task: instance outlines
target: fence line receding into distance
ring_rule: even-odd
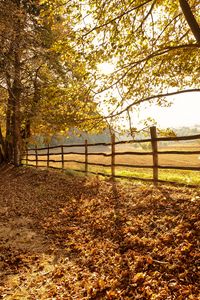
[[[173,150],[163,151],[159,151],[158,146],[158,142],[166,141],[166,142],[195,140],[200,139],[200,134],[196,135],[189,136],[173,137],[157,137],[157,132],[155,126],[150,128],[150,134],[151,138],[147,139],[134,140],[126,141],[115,141],[114,133],[111,137],[111,143],[94,143],[90,144],[86,139],[84,144],[79,144],[55,146],[50,146],[42,148],[37,147],[26,150],[24,159],[26,164],[27,165],[39,167],[45,167],[39,164],[41,162],[46,163],[46,167],[49,168],[51,163],[61,163],[61,167],[56,167],[51,166],[51,168],[58,168],[64,170],[66,163],[73,163],[84,164],[84,170],[76,169],[71,169],[74,171],[82,172],[86,174],[94,174],[106,176],[111,176],[112,179],[119,178],[137,179],[147,181],[153,181],[155,185],[159,182],[165,181],[159,179],[159,169],[170,169],[183,170],[200,171],[200,167],[188,166],[159,165],[159,156],[164,154],[187,155],[196,154],[200,154],[200,151],[181,151]],[[134,168],[153,169],[152,178],[143,178],[120,175],[116,175],[115,172],[117,167],[130,168]],[[147,155],[152,157],[152,165],[128,164],[115,163],[116,156],[122,156],[124,155],[132,155],[145,156]],[[151,151],[142,152],[138,151],[128,151],[122,152],[116,151],[116,145],[129,144],[135,144],[138,143],[151,143]],[[89,157],[93,155],[106,157],[110,157],[110,164],[98,163],[89,161]],[[110,153],[100,152],[89,152],[89,148],[94,146],[110,146],[111,150]],[[109,167],[111,171],[111,175],[101,172],[94,172],[88,170],[88,166],[98,166],[107,168]],[[65,156],[70,154],[74,155],[78,154],[84,156],[84,161],[73,159],[65,159]],[[70,148],[73,147],[83,147],[83,152],[79,152],[73,151],[69,152],[65,152],[65,148]],[[51,155],[60,155],[61,159],[51,159]],[[60,152],[51,152],[55,149],[60,149]],[[46,151],[46,153],[40,153],[41,150]],[[36,158],[29,158],[29,156],[33,156]],[[42,157],[47,157],[43,160]],[[36,164],[31,164],[33,162]]]

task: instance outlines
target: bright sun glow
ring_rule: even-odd
[[[144,127],[141,122],[149,117],[153,118],[157,123],[158,126],[162,128],[173,128],[185,126],[192,126],[200,124],[199,114],[200,108],[200,93],[188,93],[188,94],[169,97],[169,101],[173,101],[171,107],[160,107],[154,104],[150,105],[145,103],[141,105],[139,110],[135,110],[131,113],[132,125],[134,127],[142,128]],[[121,121],[121,125],[129,128],[129,124],[127,120],[122,119],[117,121],[119,126]],[[108,115],[107,107],[103,105],[101,108],[104,115]]]
[[[99,72],[104,75],[108,75],[112,73],[113,71],[114,73],[115,66],[111,63],[105,62],[100,64],[99,63],[98,68]]]
[[[155,105],[141,105],[141,109],[139,114],[133,112],[133,119],[136,123],[148,117],[155,119],[155,120],[161,128],[170,127],[193,126],[196,124],[200,124],[199,114],[200,106],[200,93],[187,93],[189,94],[175,96],[170,99],[173,103],[171,107],[159,107]]]
[[[173,103],[170,107],[160,107],[154,104],[150,105],[145,103],[140,106],[140,110],[134,110],[131,114],[132,121],[132,125],[136,127],[141,127],[141,121],[146,119],[149,117],[154,119],[160,127],[164,128],[169,127],[193,126],[196,124],[200,124],[199,114],[200,106],[200,93],[189,93],[166,98]],[[109,75],[113,73],[116,69],[114,64],[109,62],[105,62],[98,65],[98,70],[101,75]],[[104,115],[108,115],[109,113],[106,105],[102,102],[101,110]],[[117,91],[112,90],[112,96],[119,98]],[[102,93],[101,95],[102,99],[107,96]],[[122,118],[121,123],[125,122]],[[126,120],[127,128],[129,125]]]

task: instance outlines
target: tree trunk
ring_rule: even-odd
[[[5,144],[5,142],[2,134],[1,125],[0,127],[0,163],[4,162],[6,159]]]
[[[21,144],[21,137],[20,130],[21,126],[20,117],[20,106],[19,97],[15,98],[15,103],[13,109],[13,161],[15,166],[19,166],[20,164],[21,158],[20,160]],[[15,97],[18,93],[19,92],[15,92]]]
[[[13,90],[12,88],[13,96],[12,94],[13,100],[13,134],[12,132],[13,138],[13,158],[14,164],[15,166],[19,166],[21,161],[20,157],[21,147],[21,127],[20,108],[21,88],[21,77],[20,58],[19,53],[15,52],[15,78],[13,84]]]
[[[12,99],[13,119],[13,126],[12,130],[13,142],[13,161],[15,166],[19,166],[21,162],[21,145],[22,147],[21,138],[21,121],[20,110],[21,90],[22,92],[21,85],[21,50],[22,52],[21,41],[22,37],[21,34],[22,26],[21,22],[20,17],[19,17],[16,23],[16,29],[15,27],[16,32],[14,44],[14,77],[11,95]],[[19,11],[20,13],[20,0],[16,1]]]
[[[6,130],[5,145],[6,161],[9,162],[12,160],[13,154],[13,144],[12,135],[13,129],[12,131],[13,126],[12,117],[12,106],[13,108],[12,102],[12,98],[9,92],[9,96],[7,104],[6,121]]]
[[[188,24],[198,44],[200,44],[200,27],[195,18],[192,12],[190,5],[189,5],[187,0],[179,0],[180,6]]]

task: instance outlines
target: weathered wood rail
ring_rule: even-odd
[[[154,126],[150,128],[150,134],[151,138],[146,139],[123,141],[115,141],[115,136],[111,134],[111,143],[88,143],[87,139],[83,144],[64,145],[56,146],[50,146],[42,148],[34,147],[36,148],[27,149],[24,156],[25,165],[40,167],[45,167],[39,163],[46,163],[46,167],[56,168],[64,170],[66,163],[76,163],[84,165],[84,169],[71,169],[74,171],[82,172],[86,174],[96,174],[104,176],[111,176],[112,179],[119,178],[137,179],[145,181],[153,181],[155,185],[159,182],[165,182],[159,179],[159,169],[170,169],[183,170],[200,171],[200,166],[193,166],[159,165],[159,159],[160,155],[168,155],[172,154],[179,155],[187,155],[200,154],[200,151],[178,151],[174,150],[164,151],[159,151],[158,146],[158,142],[162,142],[187,141],[200,139],[200,134],[190,136],[170,137],[157,137],[156,127]],[[116,175],[116,167],[130,168],[153,169],[152,178],[144,178],[120,175]],[[148,165],[116,163],[116,156],[126,156],[125,155],[152,156],[152,164]],[[151,151],[142,152],[140,151],[116,151],[116,145],[131,144],[135,144],[138,143],[151,143]],[[95,146],[109,146],[111,150],[110,153],[98,152],[90,152],[88,147],[93,147]],[[101,156],[110,158],[110,163],[98,163],[89,161],[90,156]],[[100,172],[89,171],[89,166],[98,166],[107,168],[109,167],[111,171],[110,175]],[[82,161],[74,159],[67,159],[65,158],[68,154],[83,156],[84,160]],[[71,151],[67,152],[64,150],[76,147],[82,147],[83,151],[81,152]],[[61,163],[61,167],[50,166],[50,163]],[[60,156],[60,159],[51,159],[52,154],[54,156]],[[40,151],[47,151],[44,153],[40,153]],[[57,152],[56,149],[60,149],[60,152]],[[35,158],[28,158],[33,156]],[[43,160],[42,157],[46,157]]]

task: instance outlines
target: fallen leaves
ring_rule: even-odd
[[[39,171],[31,168],[23,169],[9,169],[0,177],[0,205],[1,209],[0,230],[1,237],[0,244],[0,277],[1,283],[0,298],[8,300],[25,299],[40,299],[45,300],[56,299],[77,299],[90,300],[105,299],[128,300],[132,299],[149,300],[195,300],[199,299],[200,254],[199,228],[200,220],[199,193],[198,189],[177,188],[167,186],[157,189],[150,185],[118,184],[113,187],[112,182],[101,181],[96,178],[91,180],[83,177],[70,177],[60,173],[43,170]]]

